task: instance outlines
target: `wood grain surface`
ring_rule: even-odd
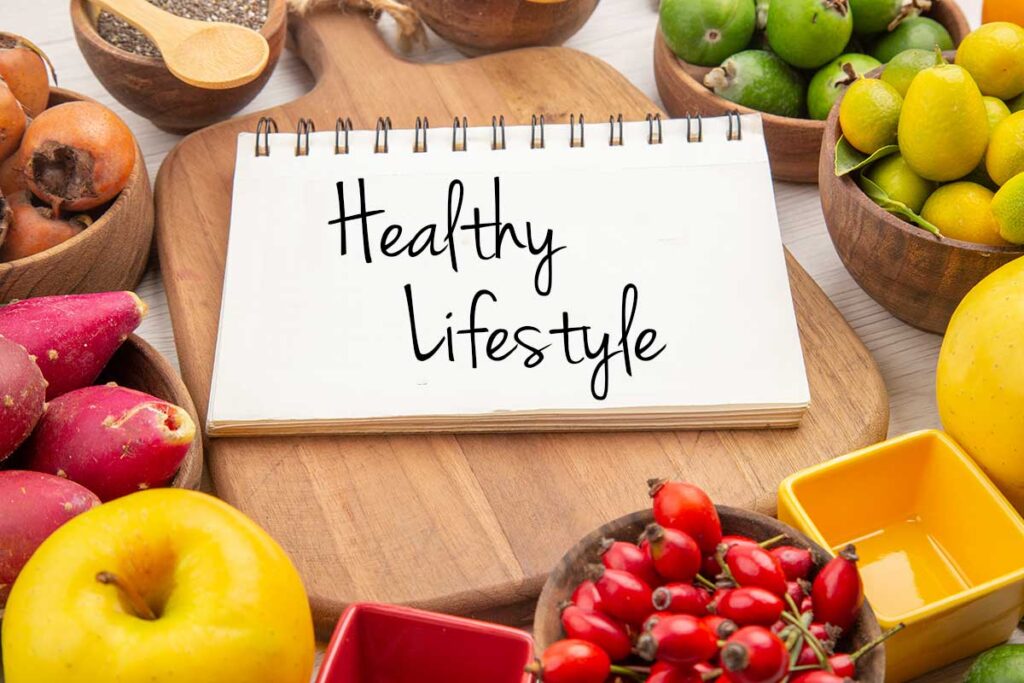
[[[643,505],[647,477],[679,474],[702,484],[719,502],[773,512],[777,481],[794,470],[884,437],[889,411],[882,381],[869,354],[830,302],[793,259],[788,260],[810,379],[813,404],[800,429],[783,432],[662,432],[658,433],[279,438],[215,440],[207,445],[215,491],[265,527],[294,558],[310,592],[318,628],[328,630],[347,601],[373,599],[513,621],[523,617],[555,560],[586,531]],[[559,122],[575,111],[599,121],[614,110],[635,121],[657,107],[609,66],[578,52],[557,48],[534,48],[445,65],[420,65],[396,59],[368,19],[352,14],[327,13],[292,21],[294,42],[319,83],[307,97],[269,111],[286,132],[304,115],[328,130],[338,115],[350,116],[357,127],[372,127],[378,115],[389,114],[397,127],[411,127],[417,114],[442,122],[459,113],[477,125],[502,112],[510,122],[527,121],[534,111]],[[194,133],[167,157],[157,180],[158,243],[184,376],[202,416],[205,412],[215,344],[236,134],[255,127],[255,115]]]

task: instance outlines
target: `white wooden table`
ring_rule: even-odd
[[[939,426],[934,392],[935,366],[941,338],[909,327],[891,316],[860,289],[842,266],[826,232],[816,187],[778,183],[775,188],[784,240],[791,252],[834,302],[871,351],[879,365],[889,392],[891,409],[890,434]],[[132,127],[141,147],[152,178],[166,155],[180,138],[163,132],[117,103],[94,78],[75,44],[66,0],[3,0],[0,4],[0,29],[29,37],[49,54],[57,68],[61,86],[86,94],[113,108]],[[652,67],[652,44],[657,16],[652,0],[602,0],[589,23],[566,44],[605,59],[655,101],[659,101]],[[139,331],[142,335],[176,364],[177,360],[170,320],[158,264],[153,263],[138,290],[150,306],[150,313]],[[311,75],[294,55],[285,53],[266,87],[245,111],[255,111],[294,99],[312,87]],[[432,35],[430,47],[411,56],[426,61],[454,61],[463,57]],[[960,681],[966,663],[920,679],[932,683]],[[982,0],[958,0],[973,23],[979,22]],[[382,31],[394,42],[395,26],[385,18],[381,23]]]

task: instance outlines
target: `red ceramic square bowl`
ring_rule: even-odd
[[[354,603],[343,613],[328,648],[316,683],[528,683],[533,679],[523,671],[533,658],[533,639],[524,632],[502,626],[402,607],[368,603]]]

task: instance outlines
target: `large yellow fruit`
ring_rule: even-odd
[[[910,167],[923,178],[940,182],[958,180],[973,171],[984,158],[989,139],[988,114],[980,91],[968,72],[958,65],[942,65],[923,70],[912,81],[903,104],[898,125],[898,141],[902,155]]]
[[[51,535],[28,561],[12,588],[2,626],[3,665],[7,683],[309,683],[315,650],[312,621],[305,591],[297,572],[282,549],[252,521],[226,504],[205,494],[177,489],[153,489],[123,497],[75,517]]]
[[[951,320],[940,352],[937,373],[937,400],[944,429],[966,449],[1020,512],[1024,512],[1024,256],[993,272],[972,289],[957,308]]]

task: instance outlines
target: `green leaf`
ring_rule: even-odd
[[[860,184],[866,195],[883,209],[914,224],[941,239],[942,235],[938,227],[926,220],[903,203],[889,197],[883,188],[865,176],[861,175]]]
[[[835,173],[837,177],[844,176],[854,171],[862,169],[875,162],[900,151],[898,145],[889,145],[881,148],[871,155],[865,155],[855,148],[841,135],[837,142],[835,152]]]

